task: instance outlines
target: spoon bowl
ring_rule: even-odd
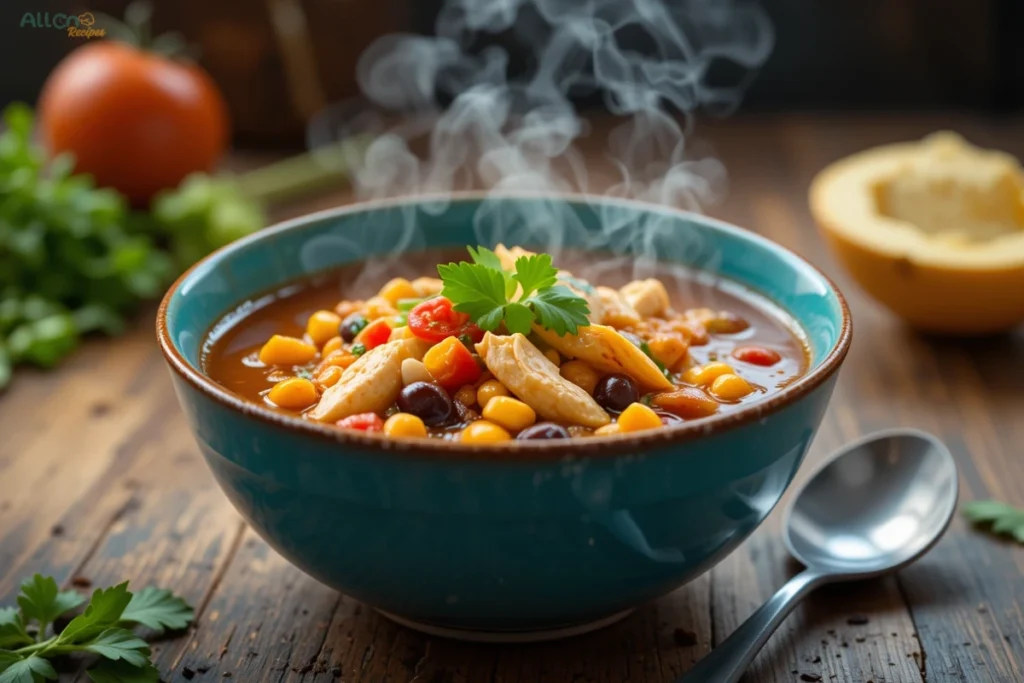
[[[874,577],[901,568],[927,551],[941,536],[950,523],[957,501],[957,473],[954,460],[945,445],[931,434],[915,430],[900,429],[877,433],[848,445],[808,480],[789,505],[785,515],[785,542],[791,554],[809,568],[830,575],[833,580],[850,580]]]

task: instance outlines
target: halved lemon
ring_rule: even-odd
[[[974,146],[953,132],[938,132],[919,141],[872,148],[840,160],[820,171],[810,187],[810,207],[814,217],[838,259],[867,293],[918,329],[931,332],[973,335],[1005,331],[1024,320],[1024,169],[1012,155]]]

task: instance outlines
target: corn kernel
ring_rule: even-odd
[[[341,350],[344,342],[340,336],[335,336],[325,342],[321,350],[321,356],[326,357],[335,352]]]
[[[535,423],[536,419],[536,413],[529,405],[517,399],[506,396],[496,396],[489,400],[482,412],[484,418],[499,425],[512,432],[518,432]]]
[[[338,335],[338,328],[341,322],[340,316],[331,311],[321,310],[312,314],[307,322],[306,333],[316,346],[324,346],[329,340]]]
[[[343,373],[343,368],[336,365],[329,365],[322,368],[317,374],[313,382],[321,392],[334,385],[339,381]]]
[[[427,431],[423,420],[417,416],[409,413],[396,413],[388,418],[384,423],[383,430],[386,435],[394,437],[427,437]]]
[[[412,281],[411,285],[415,292],[415,297],[426,297],[433,296],[440,293],[443,287],[443,283],[439,278],[425,277],[421,277]]]
[[[417,291],[407,279],[403,278],[394,278],[385,284],[381,289],[378,296],[386,300],[394,307],[400,299],[414,298],[418,297]]]
[[[398,314],[397,309],[386,299],[377,295],[366,301],[363,307],[363,312],[366,318],[371,321],[380,318],[394,316]]]
[[[702,366],[696,366],[688,370],[683,374],[682,378],[685,382],[701,386],[706,386],[712,383],[717,377],[727,374],[734,374],[734,370],[730,365],[720,362],[713,362]]]
[[[594,436],[604,436],[618,434],[622,431],[618,423],[611,423],[596,429],[593,433]]]
[[[268,393],[269,400],[279,407],[291,410],[302,410],[316,403],[318,399],[317,389],[311,381],[303,378],[294,377],[282,381],[274,385]]]
[[[617,423],[622,432],[633,432],[657,428],[663,426],[661,419],[652,409],[645,405],[634,402],[627,407],[618,417]]]
[[[316,372],[320,372],[325,368],[331,366],[336,366],[344,369],[353,364],[358,358],[349,351],[342,349],[330,354],[324,357],[316,368]]]
[[[297,338],[279,335],[273,335],[260,350],[259,358],[262,363],[269,365],[280,365],[289,366],[306,364],[314,359],[317,354],[317,348]]]
[[[488,402],[495,397],[504,396],[509,396],[509,392],[499,381],[491,379],[485,382],[477,388],[477,402],[481,408],[485,408]]]
[[[417,382],[423,382],[434,383],[434,379],[421,361],[413,358],[408,358],[402,361],[401,370],[403,385],[408,385]]]
[[[560,372],[563,378],[580,387],[589,394],[592,394],[600,378],[597,372],[586,363],[578,360],[573,360],[567,362],[561,366]]]
[[[465,443],[496,443],[511,440],[511,435],[503,428],[495,424],[485,420],[478,420],[467,426],[461,433],[461,441]]]
[[[407,325],[397,327],[393,328],[388,339],[389,342],[399,340],[403,340],[413,338],[414,336]]]
[[[559,367],[561,363],[561,357],[558,351],[553,349],[549,349],[544,352],[545,357],[550,361],[557,367]]]
[[[334,311],[340,318],[344,319],[354,313],[360,313],[364,307],[365,302],[361,300],[343,300],[335,306]]]
[[[722,374],[716,378],[709,389],[710,393],[721,400],[730,401],[735,401],[740,399],[754,391],[753,386],[743,378],[735,374]]]
[[[668,368],[674,368],[685,356],[688,349],[688,345],[680,334],[656,334],[648,343],[648,347],[654,358]]]
[[[454,398],[465,406],[470,407],[474,406],[476,403],[476,390],[470,385],[465,385],[456,392]]]

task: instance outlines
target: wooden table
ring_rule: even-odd
[[[52,374],[21,371],[0,403],[0,604],[10,604],[22,578],[40,570],[71,586],[106,585],[128,578],[136,588],[150,583],[173,588],[197,606],[197,627],[156,645],[156,661],[166,680],[310,681],[460,683],[672,681],[727,635],[795,570],[780,541],[778,511],[742,546],[706,575],[607,630],[567,641],[529,646],[476,646],[429,638],[399,627],[293,569],[248,529],[216,486],[188,432],[155,343],[150,312],[122,339],[93,341]],[[848,295],[855,319],[855,340],[827,415],[801,475],[842,443],[873,430],[902,425],[936,432],[951,446],[960,468],[963,499],[996,498],[1024,505],[1024,334],[962,343],[915,336],[860,293],[824,250],[806,209],[806,190],[813,173],[827,162],[864,146],[918,136],[943,125],[954,126],[976,141],[1024,155],[1024,126],[1012,121],[983,121],[971,118],[844,118],[804,116],[780,118],[738,118],[702,128],[730,170],[732,188],[728,201],[711,212],[777,240],[824,268]],[[976,532],[958,518],[943,541],[920,563],[892,578],[853,587],[822,589],[791,616],[756,660],[746,681],[823,681],[827,683],[1014,682],[1024,681],[1024,549]]]

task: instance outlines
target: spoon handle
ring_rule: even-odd
[[[722,643],[702,659],[676,683],[736,683],[771,635],[802,598],[811,590],[825,582],[826,577],[811,570],[805,570],[790,580],[753,614]]]

